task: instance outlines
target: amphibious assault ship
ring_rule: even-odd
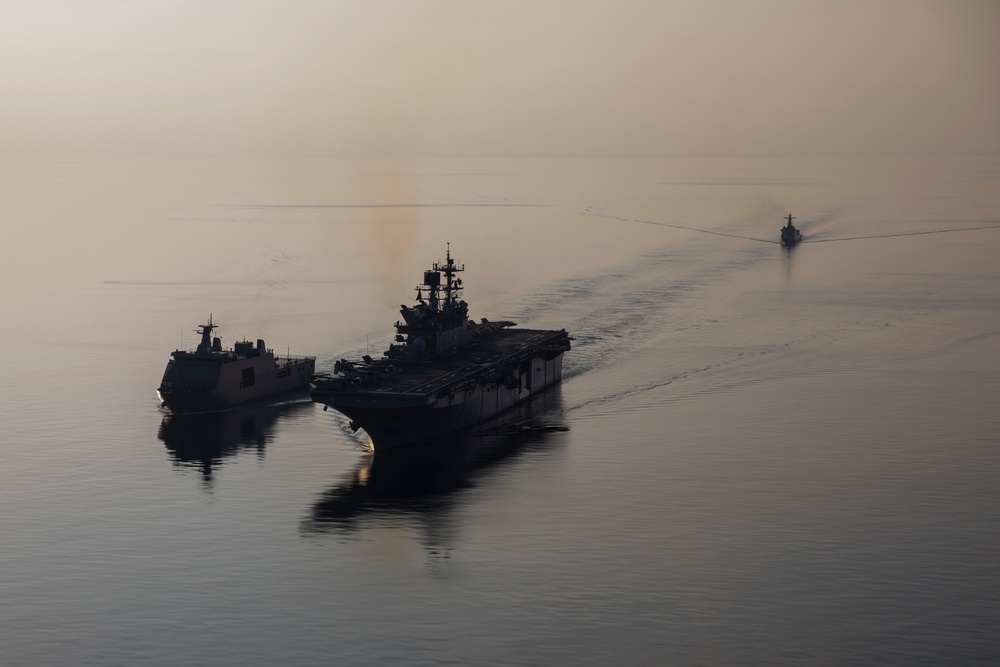
[[[782,246],[789,247],[795,246],[802,241],[803,237],[800,231],[792,225],[792,220],[795,219],[791,214],[788,214],[787,219],[787,224],[781,228],[780,235],[780,242]]]
[[[460,298],[463,281],[455,276],[465,268],[451,257],[449,244],[445,263],[436,262],[424,274],[414,306],[401,305],[402,322],[397,320],[395,341],[379,360],[367,355],[356,361],[342,359],[334,364],[333,375],[317,376],[310,394],[313,400],[347,415],[353,430],[363,429],[369,436],[376,451],[423,442],[481,423],[561,379],[563,353],[571,348],[566,330],[513,329],[515,322],[482,320],[478,323],[468,320],[468,304]]]
[[[201,342],[194,351],[177,350],[172,352],[157,392],[162,405],[175,413],[203,412],[224,409],[243,404],[259,402],[292,394],[297,391],[306,392],[315,369],[315,357],[297,356],[275,356],[260,338],[254,343],[247,341],[236,342],[231,350],[223,350],[220,337],[212,337],[212,331],[217,328],[210,317],[208,323],[199,327]]]

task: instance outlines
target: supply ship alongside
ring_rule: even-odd
[[[463,281],[455,276],[465,269],[450,256],[450,244],[445,261],[424,272],[423,283],[417,287],[417,304],[401,307],[402,322],[397,322],[395,341],[379,360],[366,355],[360,361],[339,360],[330,376],[317,376],[310,394],[313,400],[347,415],[352,430],[365,429],[377,451],[424,442],[485,421],[562,379],[562,354],[570,349],[570,339],[565,330],[513,329],[515,322],[469,321],[467,303],[460,299]]]
[[[275,356],[260,338],[254,344],[246,340],[235,343],[232,350],[223,350],[220,337],[212,337],[212,331],[217,328],[210,317],[209,322],[198,329],[202,340],[195,351],[176,350],[172,353],[157,392],[162,405],[175,413],[201,412],[224,409],[244,404],[279,398],[299,391],[305,394],[315,369],[315,357],[297,356]]]
[[[803,237],[800,231],[792,225],[792,220],[795,219],[791,214],[788,214],[787,219],[787,224],[781,228],[780,235],[780,242],[783,247],[791,247],[796,245],[802,241]]]

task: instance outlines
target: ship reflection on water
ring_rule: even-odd
[[[434,443],[373,453],[365,457],[344,480],[323,494],[300,527],[304,534],[332,533],[349,535],[369,525],[377,525],[384,521],[392,523],[401,516],[415,518],[423,522],[426,530],[425,546],[432,548],[447,545],[447,522],[443,518],[465,489],[472,487],[478,477],[485,475],[527,453],[548,450],[561,444],[568,429],[564,419],[560,389],[557,384],[473,432],[458,434]]]
[[[299,402],[273,405],[267,405],[210,413],[182,415],[164,414],[157,436],[165,445],[174,464],[179,467],[199,469],[206,486],[212,483],[213,474],[222,464],[225,459],[245,450],[252,449],[257,451],[258,457],[262,457],[267,444],[272,438],[272,433],[275,423],[280,419],[313,410],[312,402]]]

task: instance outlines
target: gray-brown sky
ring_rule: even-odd
[[[0,5],[0,153],[396,154],[415,153],[746,153],[751,152],[1000,150],[1000,2],[967,0],[710,1],[550,0],[490,2],[467,0],[218,0],[4,0]]]

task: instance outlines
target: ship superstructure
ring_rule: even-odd
[[[311,392],[312,399],[349,416],[353,430],[364,429],[377,450],[422,442],[483,422],[561,379],[563,353],[570,349],[570,339],[565,330],[513,329],[515,322],[481,320],[478,324],[468,318],[468,304],[461,299],[462,281],[458,276],[465,268],[451,256],[449,245],[445,263],[434,263],[416,289],[416,305],[401,307],[402,320],[397,322],[395,340],[379,360],[366,355],[358,361],[337,360],[332,376],[318,377]]]
[[[315,357],[303,356],[276,356],[261,338],[254,343],[246,340],[235,343],[232,349],[224,350],[220,338],[211,336],[216,327],[210,315],[209,323],[199,326],[197,332],[202,338],[195,351],[176,350],[172,352],[157,392],[162,405],[175,413],[200,412],[223,409],[239,405],[263,401],[306,390],[315,369]]]

